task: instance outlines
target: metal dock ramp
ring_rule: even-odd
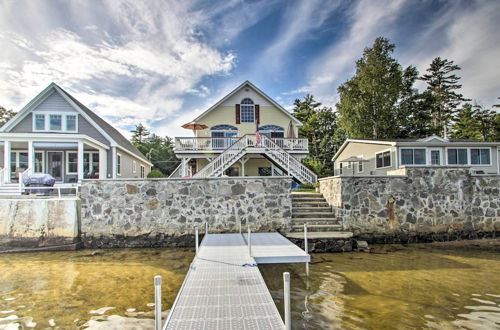
[[[187,274],[169,315],[163,329],[189,330],[202,329],[284,329],[284,324],[268,289],[258,268],[256,263],[272,263],[309,262],[311,256],[278,233],[252,233],[250,236],[252,257],[248,243],[248,234],[209,234],[205,236]]]

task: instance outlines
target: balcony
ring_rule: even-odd
[[[240,137],[175,137],[175,152],[187,153],[190,152],[216,152],[214,153],[222,152],[240,139]],[[283,149],[289,151],[307,153],[308,151],[308,139],[290,138],[271,138],[275,143]]]

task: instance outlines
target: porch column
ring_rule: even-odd
[[[99,149],[99,179],[106,179],[107,177],[107,153],[105,149]]]
[[[246,162],[250,159],[244,157],[240,159],[241,167],[242,171],[241,172],[241,176],[244,177],[245,175],[245,166]]]
[[[34,152],[33,141],[28,141],[28,168],[31,169],[31,173],[34,173],[35,171],[34,156]]]
[[[84,145],[82,141],[78,141],[77,160],[77,165],[78,181],[79,181],[83,180],[84,176]]]
[[[189,162],[189,158],[182,158],[181,161],[181,177],[183,177],[187,176],[187,163]]]
[[[6,183],[10,183],[11,179],[11,168],[10,163],[11,165],[11,142],[9,141],[4,141],[4,182]]]
[[[112,146],[114,147],[111,147],[112,159],[112,178],[115,179],[116,179],[117,175],[117,171],[116,167],[117,163],[117,154],[116,147]]]

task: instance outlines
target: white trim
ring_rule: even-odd
[[[439,147],[428,147],[430,148],[426,148],[427,158],[427,164],[430,166],[440,166],[444,164],[443,153],[443,148]],[[439,153],[439,164],[432,164],[432,152],[434,151],[438,151]]]
[[[32,114],[32,131],[35,133],[41,132],[42,133],[47,133],[51,132],[60,133],[69,133],[78,134],[79,122],[78,117],[78,113],[70,112],[62,112],[64,111],[58,112],[39,112],[33,109]],[[50,129],[50,115],[61,115],[61,130],[54,130]],[[75,130],[67,130],[67,116],[74,116],[76,119],[75,126]],[[44,129],[40,130],[41,129],[36,129],[36,115],[44,115]]]
[[[418,167],[425,166],[429,165],[428,158],[428,148],[424,147],[399,147],[398,150],[399,156],[399,162],[398,162],[400,166],[413,167]],[[402,150],[404,149],[409,149],[413,150],[413,164],[402,164]],[[414,151],[415,149],[424,150],[424,153],[425,159],[423,164],[415,164],[414,159]]]
[[[58,135],[49,133],[0,133],[0,140],[15,142],[27,142],[31,140],[36,140],[36,142],[78,142],[74,140],[84,140],[87,145],[97,148],[103,148],[107,150],[111,148],[110,147],[98,141],[93,138],[86,135],[80,134],[62,134]]]
[[[468,166],[470,162],[470,160],[469,151],[467,147],[445,147],[445,163],[446,165],[455,166]],[[449,164],[448,159],[448,150],[451,149],[465,149],[467,152],[467,163],[465,164],[459,164],[458,161],[458,152],[457,155],[457,164]]]
[[[51,153],[60,153],[61,155],[61,180],[55,182],[64,182],[66,173],[65,172],[64,164],[66,160],[64,156],[64,151],[56,150],[48,150],[46,151],[47,155],[47,173],[51,175],[53,174],[49,173],[48,172],[48,164],[49,158],[48,154]]]
[[[137,171],[137,163],[134,159],[132,162],[132,173],[134,173],[134,175]]]
[[[141,170],[140,175],[141,178],[145,178],[146,177],[145,170],[145,166],[141,164],[140,167],[140,172]]]
[[[393,164],[392,149],[390,148],[375,153],[375,170],[391,168]],[[384,152],[389,152],[390,158],[390,164],[389,166],[377,167],[377,155],[379,154],[386,153]]]
[[[303,123],[301,122],[285,109],[278,103],[271,98],[249,81],[247,80],[237,87],[232,91],[220,100],[215,104],[194,119],[194,121],[198,121],[211,111],[218,107],[225,101],[242,89],[247,85],[253,89],[264,98],[272,104],[279,110],[286,114],[290,119],[295,122],[297,127],[303,126]]]
[[[423,138],[416,140],[419,142],[428,142],[434,139],[436,139],[442,142],[449,142],[449,140],[438,136],[437,135],[433,135],[425,138]]]
[[[122,156],[121,154],[117,152],[116,155],[116,172],[117,176],[121,176],[122,160]]]
[[[33,173],[46,173],[45,158],[45,150],[38,150],[40,151],[34,150],[33,168]],[[40,172],[36,172],[36,154],[38,153],[42,154],[42,161],[41,166],[42,164],[42,171]]]
[[[69,150],[71,151],[65,151],[66,156],[65,167],[65,173],[68,175],[77,175],[78,173],[78,151]],[[77,171],[75,172],[70,172],[69,169],[69,154],[71,154],[71,153],[75,154],[77,158],[75,163],[77,166]]]
[[[469,150],[469,163],[471,167],[477,167],[475,166],[484,167],[492,166],[492,151],[490,147],[470,147]],[[473,164],[472,161],[472,154],[471,150],[473,149],[485,149],[489,150],[489,164]],[[480,158],[480,155],[479,156]]]

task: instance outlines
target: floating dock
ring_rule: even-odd
[[[278,233],[252,233],[249,240],[248,234],[209,234],[205,235],[167,319],[163,329],[189,330],[200,329],[284,329],[284,324],[270,293],[257,266],[258,263],[280,263],[309,262],[311,256]]]

